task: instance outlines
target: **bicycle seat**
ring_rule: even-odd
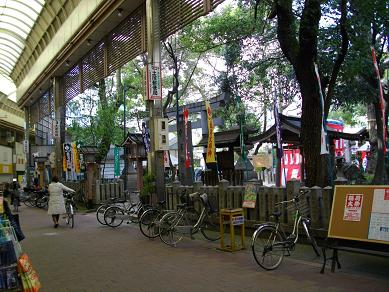
[[[126,201],[125,199],[121,199],[113,197],[112,197],[108,199],[110,202],[117,203],[125,203]]]
[[[166,201],[167,200],[162,200],[164,201],[159,201],[157,204],[162,207],[163,206],[165,205]]]
[[[270,215],[276,218],[278,220],[282,213],[280,212],[282,211],[277,210],[279,211],[275,211]]]

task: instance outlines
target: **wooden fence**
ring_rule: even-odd
[[[245,186],[230,186],[229,181],[223,180],[216,186],[206,186],[199,182],[195,182],[193,186],[182,186],[179,182],[175,182],[166,187],[167,203],[169,209],[176,209],[177,204],[180,203],[180,199],[183,195],[195,192],[206,193],[213,207],[218,209],[227,208],[241,208],[245,189]],[[255,209],[244,209],[246,222],[246,226],[250,227],[254,224],[271,220],[270,216],[275,209],[275,203],[279,201],[292,199],[294,195],[300,190],[301,186],[299,181],[292,181],[288,182],[286,188],[262,186],[259,180],[252,180],[248,182],[254,185],[257,196]],[[307,216],[311,218],[311,223],[312,229],[319,231],[327,231],[328,227],[332,203],[333,188],[329,187],[324,188],[316,187],[311,187],[309,193],[305,194],[301,201]],[[293,225],[294,208],[282,208],[280,220],[284,225]],[[198,201],[194,203],[197,210],[201,208]]]

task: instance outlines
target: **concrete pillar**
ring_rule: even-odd
[[[55,115],[55,119],[54,123],[59,123],[60,127],[59,126],[59,131],[55,137],[55,161],[56,159],[55,168],[52,172],[60,178],[63,178],[63,159],[62,146],[65,140],[65,111],[66,107],[65,106],[64,99],[61,88],[60,77],[56,76],[53,80],[54,107]]]
[[[157,130],[155,126],[154,120],[162,117],[162,100],[149,100],[147,103],[147,108],[149,112],[150,121],[149,125],[150,129],[151,151],[148,155],[148,165],[149,171],[155,176],[156,189],[156,193],[159,201],[165,199],[164,161],[164,155],[163,151],[156,151],[155,139],[157,136]],[[159,12],[159,0],[146,0],[146,10],[147,32],[147,60],[148,64],[160,64],[160,35]]]

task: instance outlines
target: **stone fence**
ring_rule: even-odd
[[[230,186],[228,181],[223,180],[216,186],[205,186],[200,182],[195,182],[193,186],[182,186],[179,182],[175,182],[166,187],[167,203],[168,209],[176,209],[182,195],[187,195],[194,192],[207,193],[212,206],[217,209],[228,208],[241,208],[245,189],[245,186]],[[300,181],[292,181],[288,182],[286,187],[270,187],[262,186],[260,181],[256,180],[252,180],[247,183],[254,184],[257,196],[255,209],[244,209],[246,222],[246,226],[250,227],[254,224],[272,220],[271,215],[275,209],[275,203],[280,201],[292,199],[294,195],[300,190],[301,186]],[[312,187],[308,193],[306,193],[300,202],[303,214],[311,218],[311,225],[312,229],[325,233],[328,228],[332,202],[333,191],[332,187],[321,188],[319,187]],[[282,207],[280,221],[287,226],[293,226],[294,214],[294,208],[289,208]],[[194,202],[196,209],[201,210],[200,201]]]

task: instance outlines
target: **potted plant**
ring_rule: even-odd
[[[151,173],[147,172],[143,177],[143,188],[141,189],[140,196],[140,200],[145,204],[151,204],[151,200],[152,196],[155,192],[155,179],[153,175]]]

